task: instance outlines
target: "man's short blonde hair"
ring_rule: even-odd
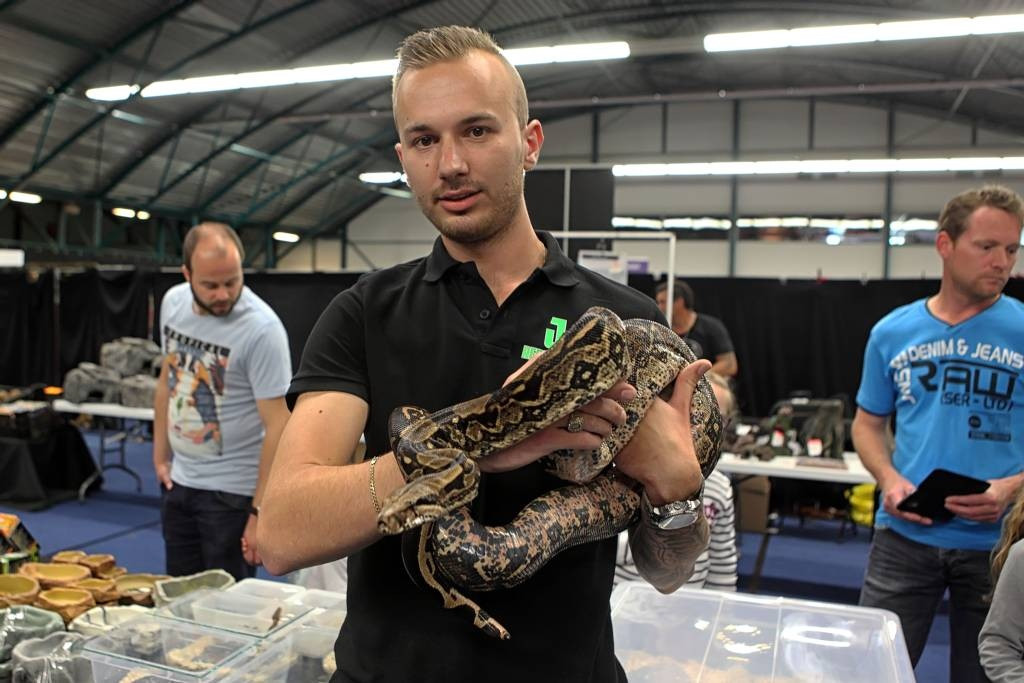
[[[393,80],[392,95],[393,112],[398,85],[407,71],[421,69],[442,62],[460,59],[477,50],[496,55],[505,66],[513,80],[514,110],[520,127],[526,126],[529,108],[524,84],[518,72],[502,54],[500,48],[490,34],[480,29],[462,26],[444,26],[421,30],[405,38],[399,47],[397,53],[399,64]]]
[[[939,217],[939,230],[947,233],[954,243],[966,229],[968,220],[975,210],[983,206],[1000,209],[1015,216],[1019,225],[1024,223],[1024,201],[1019,194],[1004,186],[998,185],[989,185],[982,187],[968,190],[956,196],[947,202]]]

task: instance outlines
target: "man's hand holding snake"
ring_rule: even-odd
[[[514,446],[481,459],[478,464],[482,472],[504,472],[520,468],[558,450],[585,450],[598,448],[614,427],[622,425],[626,420],[626,413],[621,404],[632,400],[636,394],[635,388],[622,380],[600,397],[556,423],[533,434]],[[531,365],[529,361],[507,379],[505,384],[514,379]],[[581,420],[580,429],[570,429],[570,420]]]
[[[614,461],[619,471],[642,484],[652,504],[659,505],[672,501],[690,498],[696,493],[702,482],[701,468],[697,457],[690,425],[692,397],[699,380],[712,365],[706,360],[699,360],[684,367],[677,376],[671,398],[667,401],[657,397],[651,404],[633,437],[617,456]]]

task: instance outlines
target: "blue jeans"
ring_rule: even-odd
[[[246,563],[241,551],[241,539],[248,520],[252,498],[231,493],[191,488],[175,482],[170,491],[163,490],[161,517],[165,544],[167,574],[174,576],[187,575],[214,568],[224,569],[238,580],[255,576],[256,568]]]
[[[950,681],[958,683],[987,682],[978,656],[978,636],[989,609],[983,597],[991,591],[988,551],[946,549],[925,545],[909,539],[889,529],[879,529],[875,532],[859,603],[864,606],[887,609],[899,615],[912,664],[916,666],[925,645],[934,616],[947,588],[950,593]]]

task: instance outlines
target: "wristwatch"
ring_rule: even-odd
[[[656,507],[652,506],[645,491],[641,494],[642,508],[650,521],[655,526],[663,530],[673,530],[685,528],[694,524],[699,518],[703,505],[704,483],[702,479],[700,488],[693,497],[685,500],[669,502]]]

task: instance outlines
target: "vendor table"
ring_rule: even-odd
[[[0,437],[0,504],[28,510],[37,510],[84,493],[100,476],[87,446],[76,428],[61,421],[45,437],[34,439]]]
[[[126,472],[135,479],[137,491],[141,492],[142,480],[138,473],[126,464],[125,442],[130,432],[125,427],[125,420],[133,420],[141,422],[153,422],[155,411],[151,408],[136,408],[107,403],[73,403],[63,399],[53,401],[53,408],[59,412],[91,415],[97,417],[114,418],[119,422],[119,428],[111,432],[105,427],[103,420],[99,421],[100,446],[99,451],[99,468],[90,480],[83,482],[79,489],[79,500],[84,501],[85,494],[94,481],[99,478],[101,472],[108,469],[116,469]],[[114,462],[107,462],[107,454],[116,455],[118,459]]]

